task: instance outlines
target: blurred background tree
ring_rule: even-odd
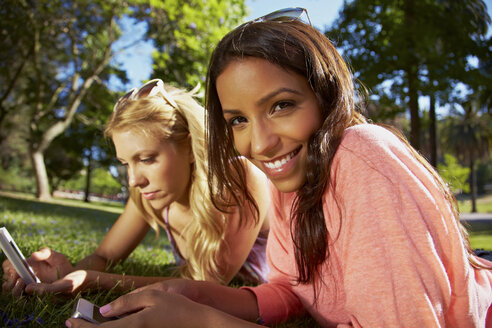
[[[72,188],[83,191],[86,201],[91,193],[118,193],[127,190],[125,170],[116,163],[111,142],[104,139],[102,133],[114,103],[125,91],[117,87],[128,83],[129,79],[122,63],[115,59],[122,50],[138,51],[143,41],[153,47],[151,78],[161,78],[171,84],[189,89],[204,81],[210,54],[221,37],[244,20],[249,12],[244,0],[90,0],[3,0],[0,14],[0,189],[14,189],[36,193],[39,198],[49,198],[53,190]],[[481,192],[487,192],[492,182],[492,173],[490,120],[492,101],[492,40],[487,30],[491,23],[484,0],[351,0],[343,3],[337,19],[323,31],[336,45],[353,69],[358,85],[367,87],[369,97],[365,99],[368,116],[374,121],[394,125],[406,134],[414,146],[422,152],[457,192],[469,192],[473,199]],[[145,31],[142,36],[133,27],[144,25]]]
[[[238,25],[247,14],[247,9],[243,0],[213,0],[201,1],[175,0],[173,1],[153,1],[147,6],[141,6],[137,17],[148,23],[147,38],[153,40],[155,49],[152,55],[153,61],[153,69],[152,76],[163,78],[179,87],[192,88],[198,84],[204,82],[210,56],[216,45],[225,34]]]
[[[9,174],[25,172],[26,176],[34,175],[36,183],[35,191],[39,199],[50,199],[50,191],[77,174],[84,166],[86,181],[85,187],[86,201],[91,189],[91,174],[94,168],[106,168],[114,164],[113,154],[102,139],[102,131],[119,93],[108,89],[111,78],[127,82],[127,76],[112,59],[115,55],[115,43],[122,36],[120,25],[124,18],[148,23],[147,40],[152,39],[155,45],[153,75],[164,78],[166,82],[185,87],[203,81],[209,57],[214,46],[225,33],[240,22],[247,13],[243,0],[182,1],[172,0],[153,1],[81,0],[5,0],[0,11],[0,32],[3,38],[0,54],[0,141],[1,149],[0,156],[2,171],[7,174],[1,179],[0,186],[6,187]],[[15,140],[22,141],[14,145]]]
[[[473,64],[478,60],[481,64],[490,62],[490,40],[485,39],[490,20],[485,3],[481,0],[463,0],[459,1],[447,0],[355,0],[350,2],[346,2],[332,28],[327,31],[326,35],[333,40],[355,70],[355,76],[370,89],[372,99],[384,98],[393,101],[396,106],[408,108],[410,115],[410,131],[407,131],[411,143],[416,149],[421,150],[421,131],[419,97],[430,96],[430,118],[429,155],[431,164],[436,166],[437,160],[435,102],[442,106],[451,102],[450,95],[459,83],[472,82],[467,77],[479,68]],[[477,83],[473,82],[467,86],[476,89]],[[483,85],[483,79],[479,79],[478,84]]]

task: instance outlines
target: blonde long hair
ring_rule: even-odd
[[[177,105],[176,108],[170,105],[163,97],[158,95],[126,101],[116,106],[105,129],[105,136],[111,138],[115,131],[129,130],[136,131],[145,135],[151,135],[157,138],[168,140],[177,144],[186,140],[189,134],[191,138],[191,146],[195,161],[192,168],[190,192],[190,207],[193,218],[187,227],[190,231],[189,237],[186,241],[188,249],[186,263],[180,267],[181,277],[198,280],[208,280],[212,279],[223,282],[223,277],[217,264],[218,253],[225,231],[226,221],[224,215],[215,210],[208,190],[207,175],[208,165],[204,131],[204,108],[194,99],[193,94],[165,84],[165,89]],[[158,225],[165,226],[161,214],[157,214],[148,203],[141,197],[139,192],[131,191],[132,197],[148,223],[158,235],[159,231]]]

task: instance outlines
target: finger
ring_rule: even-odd
[[[126,294],[118,298],[112,302],[100,308],[100,312],[103,316],[107,317],[114,316],[120,316],[124,314],[136,312],[140,311],[145,308],[154,305],[156,298],[158,298],[165,292],[161,292],[154,290],[148,290],[138,293]]]
[[[145,322],[138,320],[138,315],[131,315],[124,318],[119,319],[106,322],[98,325],[94,324],[82,319],[78,319],[70,318],[66,320],[65,325],[71,328],[92,328],[96,327],[101,328],[112,328],[129,327],[136,328],[140,327],[145,326]]]
[[[149,290],[153,290],[156,288],[152,286],[154,285],[152,284],[153,285],[149,285],[143,286],[131,291],[128,293],[126,294],[132,294],[139,293],[143,291]]]
[[[31,257],[36,260],[39,261],[46,261],[52,256],[52,252],[53,252],[50,248],[46,247],[43,248],[31,254]]]
[[[2,262],[2,267],[4,271],[5,271],[11,267],[11,264],[9,260],[6,260]]]
[[[9,271],[5,271],[2,278],[3,278],[2,290],[3,289],[5,291],[10,291],[14,286],[16,282],[19,277],[16,273],[14,275],[13,273]]]
[[[169,287],[167,283],[168,279],[167,281],[159,282],[144,286],[140,287],[128,293],[130,294],[139,293],[143,291],[153,290],[166,292],[169,291]]]
[[[12,265],[10,261],[7,260],[2,263],[2,268],[4,273],[3,275],[4,279],[11,276],[18,276],[18,275],[15,269]]]
[[[78,319],[70,318],[66,320],[65,324],[67,327],[74,328],[83,328],[98,327],[98,325],[93,324],[85,320],[81,319]]]
[[[23,294],[25,287],[26,286],[24,282],[21,278],[18,278],[15,282],[15,283],[12,289],[12,295],[19,297]]]
[[[16,280],[10,280],[6,280],[2,285],[2,290],[5,292],[11,292],[15,286]]]
[[[12,283],[8,281],[4,280],[4,282],[2,284],[2,290],[3,292],[7,292],[7,291],[11,290],[12,286]]]
[[[48,293],[71,293],[73,290],[73,284],[71,280],[60,279],[50,284],[46,283],[37,283],[29,284],[24,291],[28,294],[38,294],[40,295]]]

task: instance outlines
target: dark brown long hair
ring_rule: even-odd
[[[348,127],[367,122],[356,108],[354,101],[359,95],[354,89],[353,77],[348,67],[331,42],[322,34],[312,27],[299,21],[277,22],[251,22],[241,26],[227,34],[219,43],[211,58],[207,78],[207,89],[205,102],[207,134],[209,158],[209,188],[213,194],[214,203],[219,209],[228,203],[225,195],[237,195],[234,197],[250,197],[245,187],[242,167],[236,165],[233,159],[239,155],[235,149],[232,131],[228,127],[224,119],[216,87],[217,78],[232,61],[253,57],[264,59],[284,69],[304,76],[308,81],[319,102],[322,123],[321,128],[312,135],[308,147],[307,174],[305,184],[297,191],[295,200],[291,210],[291,230],[298,273],[297,283],[305,284],[320,282],[316,279],[322,276],[321,265],[329,256],[329,243],[338,236],[328,236],[322,205],[322,196],[331,183],[330,171],[334,155],[338,148],[344,132]],[[444,195],[449,201],[453,202],[452,194],[435,172],[426,162],[406,141],[402,139],[416,157],[421,162],[430,170]],[[461,230],[469,254],[471,254],[465,229]],[[454,206],[456,219],[458,220],[459,214]],[[474,264],[471,255],[470,262]]]
[[[318,100],[321,110],[322,127],[310,138],[308,153],[308,165],[306,181],[302,188],[297,191],[297,196],[292,208],[291,232],[294,243],[299,283],[312,283],[320,274],[321,265],[329,255],[328,242],[329,238],[325,223],[321,200],[330,178],[330,169],[333,158],[346,127],[365,121],[354,108],[354,91],[352,77],[344,61],[329,40],[315,29],[301,22],[275,22],[248,23],[231,32],[222,39],[213,53],[208,70],[206,100],[207,120],[207,137],[209,144],[209,184],[218,204],[226,204],[225,200],[222,196],[226,191],[235,194],[247,192],[240,180],[241,172],[231,172],[233,168],[229,169],[232,157],[239,155],[235,152],[233,136],[223,118],[222,110],[216,88],[216,80],[230,62],[242,58],[255,57],[264,59],[287,70],[297,73],[307,78]]]

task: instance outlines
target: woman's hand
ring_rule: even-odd
[[[78,270],[68,274],[64,277],[51,283],[46,283],[30,284],[25,288],[25,292],[29,294],[33,294],[33,293],[41,295],[42,294],[51,293],[76,294],[80,291],[90,288],[93,285],[97,284],[97,279],[98,275],[103,274],[99,272],[87,270]]]
[[[171,279],[142,287],[131,292],[130,294],[145,292],[155,291],[163,293],[176,294],[184,296],[194,302],[202,304],[245,320],[252,321],[256,320],[259,316],[258,306],[255,295],[250,291],[221,285],[210,281],[198,281],[182,279]]]
[[[80,319],[69,318],[66,322],[67,327],[75,328],[94,327],[108,328],[121,327],[171,327],[175,328],[184,327],[259,327],[251,323],[244,321],[212,308],[192,301],[184,296],[165,292],[154,289],[148,289],[137,292],[137,291],[122,296],[110,303],[100,308],[101,314],[106,317],[128,315],[116,320],[107,322],[97,326]]]
[[[216,284],[209,282],[201,282],[190,280],[177,278],[175,279],[171,279],[156,283],[145,286],[134,290],[129,294],[152,290],[157,291],[183,295],[193,301],[203,303],[202,301],[201,292],[203,291],[208,295],[208,290],[207,286],[210,284]]]
[[[37,277],[43,282],[48,283],[55,281],[73,270],[72,266],[65,255],[52,250],[48,248],[44,248],[34,253],[26,260],[32,268]],[[7,260],[2,263],[3,273],[3,282],[2,287],[3,291],[11,291],[13,295],[20,296],[24,290],[26,284],[19,276],[15,269],[10,262]]]

